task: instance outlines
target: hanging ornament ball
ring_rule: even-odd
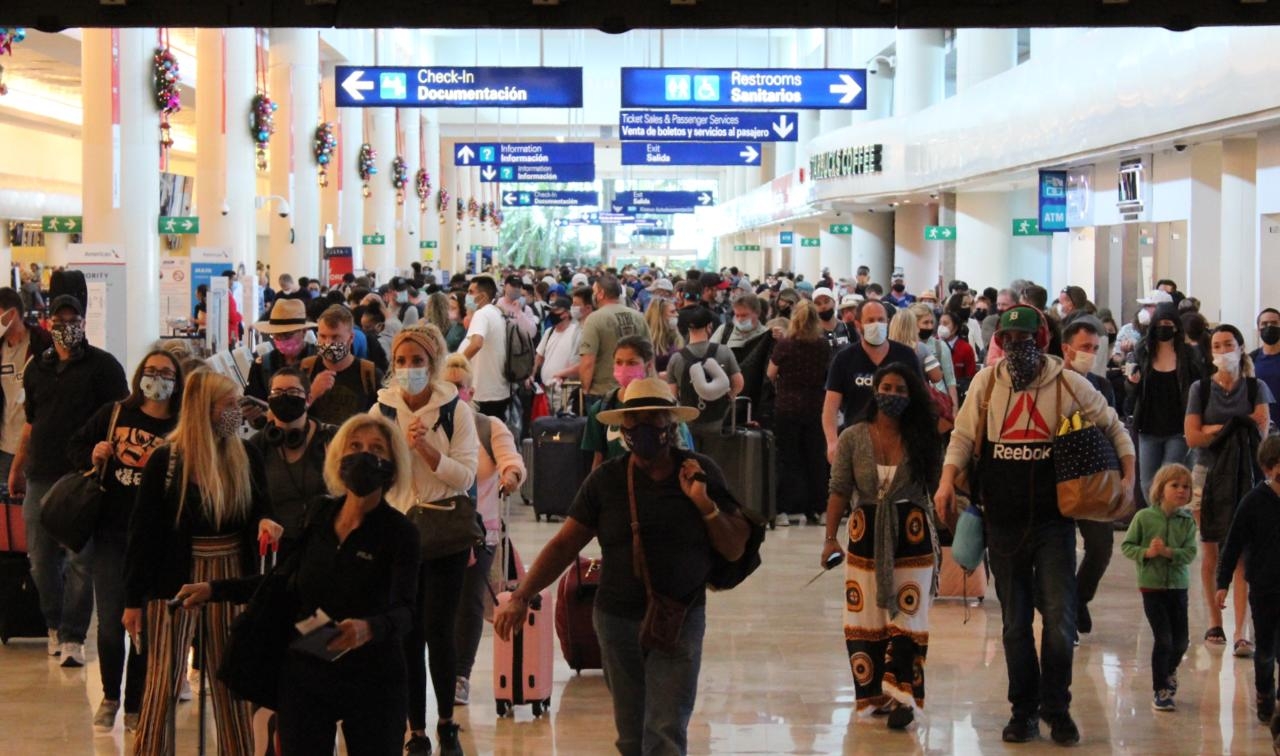
[[[27,33],[25,28],[20,27],[15,29],[12,36],[15,42],[23,42],[26,38]]]

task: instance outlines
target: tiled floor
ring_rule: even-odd
[[[1048,739],[1022,746],[1005,746],[998,737],[1008,715],[998,609],[993,595],[964,622],[964,608],[955,600],[934,606],[927,674],[927,712],[908,733],[888,733],[881,720],[851,720],[853,687],[843,651],[841,578],[828,574],[806,589],[803,584],[815,573],[823,532],[815,527],[796,527],[772,532],[765,545],[765,566],[738,590],[711,597],[698,704],[690,731],[690,751],[701,754],[1056,753]],[[1268,730],[1254,718],[1252,662],[1207,649],[1198,639],[1206,627],[1198,589],[1192,589],[1192,647],[1182,667],[1177,713],[1153,713],[1149,680],[1150,637],[1135,584],[1133,565],[1121,556],[1117,551],[1094,608],[1095,630],[1076,652],[1073,712],[1083,733],[1079,754],[1270,754]],[[123,754],[130,740],[119,728],[109,735],[94,735],[89,722],[100,697],[96,662],[79,671],[65,671],[44,656],[42,643],[14,643],[0,650],[0,754]],[[575,676],[557,656],[556,687],[551,715],[535,721],[526,706],[512,719],[498,720],[490,697],[491,645],[486,634],[473,680],[473,705],[459,710],[468,754],[611,754],[613,730],[608,696],[599,671]],[[533,522],[531,511],[517,505],[511,530],[529,561],[557,526]],[[179,711],[180,754],[195,753],[196,707],[185,703]]]

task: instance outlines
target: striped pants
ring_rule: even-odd
[[[181,609],[170,611],[163,600],[152,600],[146,606],[144,643],[147,656],[147,677],[139,728],[134,743],[134,756],[169,756],[175,752],[173,719],[186,656],[190,650],[198,622],[204,620],[202,673],[211,685],[218,752],[224,756],[253,756],[253,738],[249,703],[234,698],[228,689],[216,677],[229,636],[231,621],[242,611],[240,606],[217,602],[208,604],[200,611]],[[193,539],[192,583],[241,577],[240,546],[238,536]]]

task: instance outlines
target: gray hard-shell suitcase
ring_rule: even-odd
[[[772,527],[776,510],[777,452],[774,434],[765,429],[738,427],[732,420],[728,431],[713,430],[695,434],[696,451],[709,457],[720,467],[730,490],[740,505],[762,517]],[[750,423],[750,400],[740,396],[741,401],[748,401],[747,418]],[[729,412],[729,416],[736,419],[737,412]]]

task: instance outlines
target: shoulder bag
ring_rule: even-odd
[[[641,537],[634,482],[635,457],[631,456],[628,463],[627,476],[632,535],[633,569],[644,585],[646,596],[646,608],[640,627],[639,640],[641,648],[671,653],[678,651],[680,636],[688,606],[682,602],[655,592],[653,588]]]
[[[69,473],[55,482],[40,502],[40,524],[55,541],[74,552],[79,552],[86,546],[96,530],[101,516],[101,500],[105,490],[105,479],[109,461],[99,468],[95,466],[86,471]],[[121,408],[120,403],[116,401],[105,440],[111,442]]]
[[[1110,523],[1131,516],[1135,510],[1133,498],[1125,493],[1122,483],[1119,458],[1111,441],[1096,425],[1082,421],[1078,409],[1068,418],[1062,411],[1061,393],[1064,386],[1077,408],[1080,404],[1070,386],[1059,376],[1057,386],[1060,427],[1054,439],[1052,457],[1054,465],[1058,508],[1063,517]]]

